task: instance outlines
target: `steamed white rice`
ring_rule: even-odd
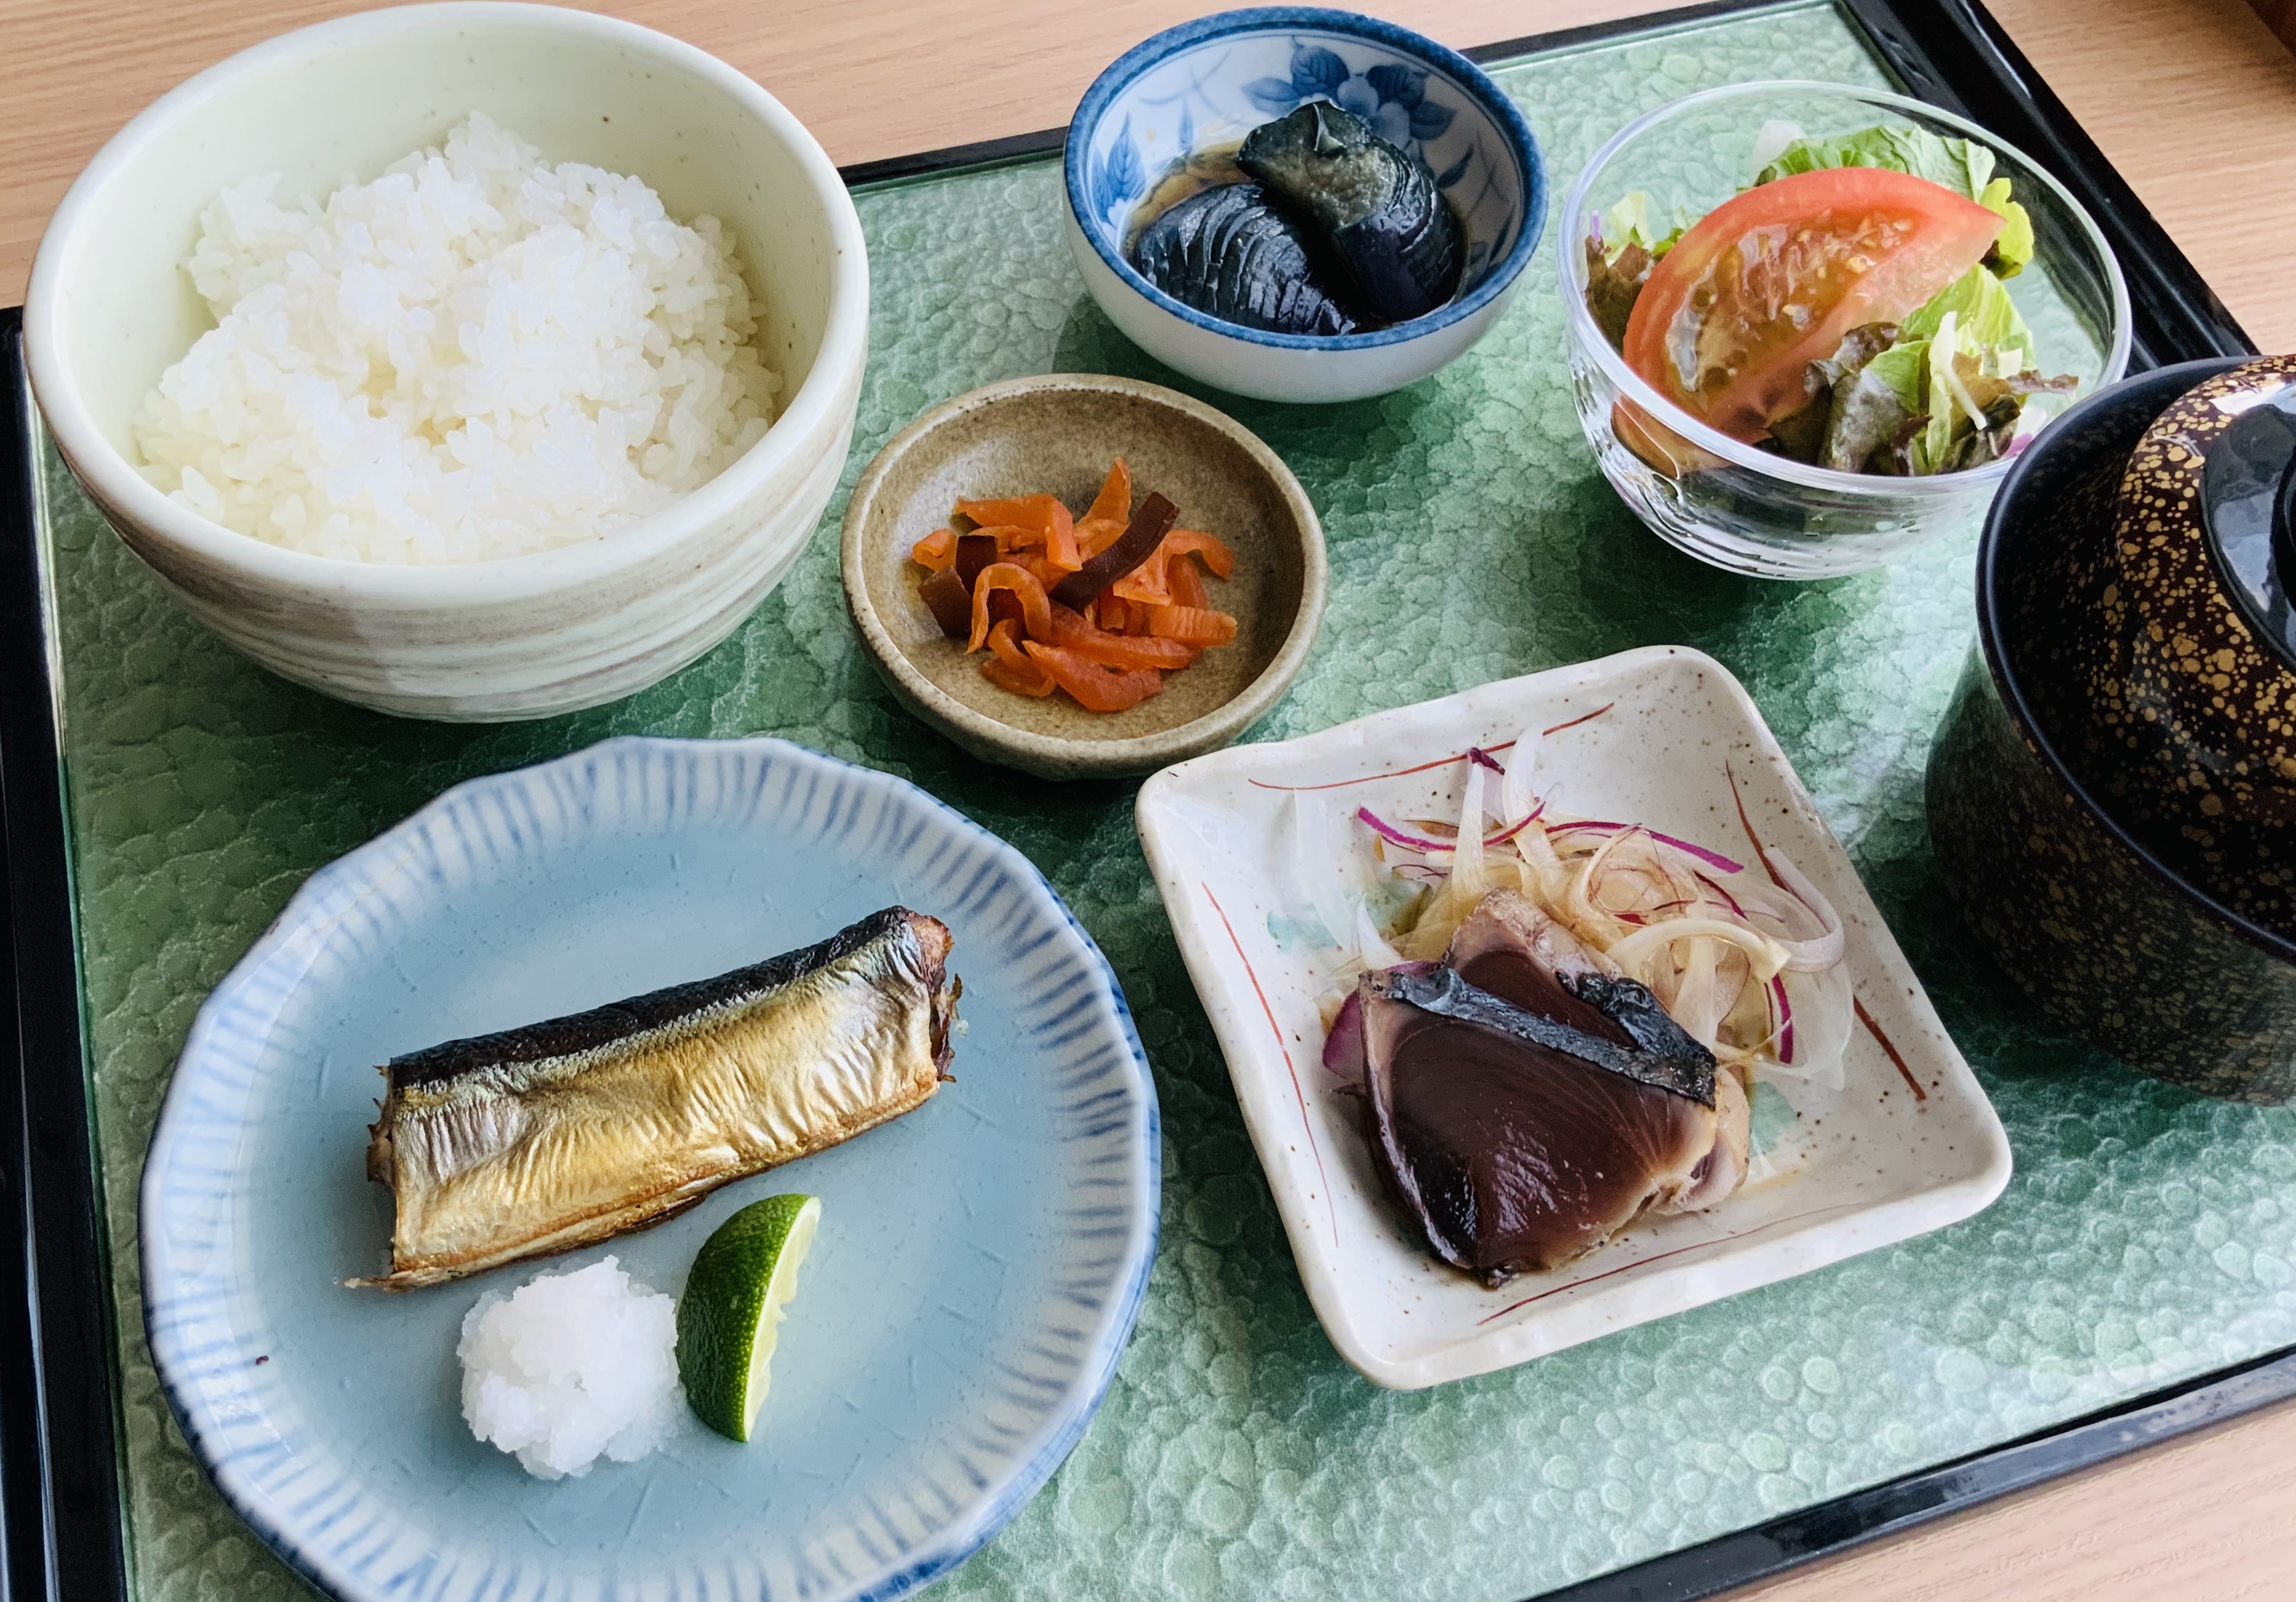
[[[611,1255],[577,1271],[537,1277],[509,1295],[489,1291],[465,1315],[458,1344],[463,1413],[476,1437],[515,1456],[529,1474],[546,1479],[584,1475],[600,1455],[627,1463],[652,1452],[669,1434],[682,1406],[676,1357],[676,1302],[631,1279]]]
[[[317,203],[277,204],[278,174],[229,187],[208,210],[186,269],[217,320],[149,396],[134,431],[150,479],[189,508],[238,532],[317,555],[393,564],[452,563],[517,555],[610,534],[705,483],[765,433],[781,382],[751,345],[757,322],[727,230],[709,215],[681,225],[642,180],[571,162],[553,167],[512,134],[474,112],[444,141]]]

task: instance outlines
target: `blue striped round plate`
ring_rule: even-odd
[[[619,740],[537,767],[464,785],[314,876],[199,1013],[160,1117],[143,1180],[142,1233],[150,1343],[182,1429],[234,1508],[294,1566],[334,1597],[429,1602],[891,1597],[927,1581],[975,1549],[1038,1490],[1083,1432],[1136,1316],[1155,1243],[1160,1156],[1156,1094],[1119,985],[1092,941],[1023,856],[906,783],[775,741]],[[919,1109],[840,1147],[724,1189],[667,1225],[555,1260],[553,1270],[613,1254],[644,1284],[675,1294],[699,1245],[730,1212],[764,1194],[800,1188],[824,1198],[824,1221],[775,1360],[774,1386],[752,1443],[736,1446],[690,1418],[655,1456],[545,1483],[472,1436],[459,1413],[456,1330],[482,1288],[522,1283],[536,1264],[400,1295],[343,1285],[387,1261],[392,1202],[363,1171],[383,1060],[441,1039],[510,1027],[738,965],[812,941],[896,901],[947,921],[964,988],[953,1082]]]

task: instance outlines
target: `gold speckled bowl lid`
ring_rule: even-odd
[[[2140,440],[2124,475],[2115,514],[2120,586],[2105,593],[2109,608],[2127,610],[2119,692],[2132,752],[2158,767],[2148,810],[2188,832],[2296,826],[2296,620],[2291,620],[2285,577],[2296,572],[2289,522],[2292,462],[2296,462],[2296,357],[2273,357],[2243,365],[2199,384],[2168,408]]]

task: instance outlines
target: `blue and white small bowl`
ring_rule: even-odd
[[[1064,158],[1069,237],[1090,294],[1128,338],[1177,371],[1234,393],[1283,402],[1336,402],[1385,393],[1434,373],[1472,347],[1503,314],[1542,231],[1547,207],[1544,163],[1529,126],[1496,83],[1464,57],[1405,28],[1343,10],[1283,6],[1226,12],[1160,32],[1117,59],[1087,90],[1070,126]],[[1292,335],[1250,328],[1205,315],[1154,288],[1125,257],[1131,218],[1162,174],[1194,150],[1239,140],[1255,127],[1316,100],[1330,100],[1365,119],[1380,136],[1423,158],[1464,223],[1469,249],[1461,292],[1436,312],[1387,328],[1339,336]]]

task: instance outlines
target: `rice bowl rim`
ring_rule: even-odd
[[[290,31],[226,58],[170,90],[124,126],[78,176],[48,224],[34,261],[22,316],[28,374],[38,406],[66,460],[137,531],[277,587],[358,592],[365,599],[412,604],[486,605],[554,594],[646,564],[737,507],[813,448],[866,355],[869,283],[865,243],[852,198],[826,152],[801,122],[754,79],[705,51],[656,30],[612,18],[512,0],[447,0],[352,15]],[[615,45],[720,89],[745,109],[794,160],[813,193],[832,250],[828,313],[808,375],[759,440],[706,483],[660,511],[576,545],[479,561],[416,564],[378,563],[307,553],[240,533],[190,510],[150,482],[101,431],[82,398],[60,333],[77,234],[110,185],[189,113],[234,94],[245,78],[280,69],[316,50],[348,51],[377,37],[476,26],[545,30]]]

